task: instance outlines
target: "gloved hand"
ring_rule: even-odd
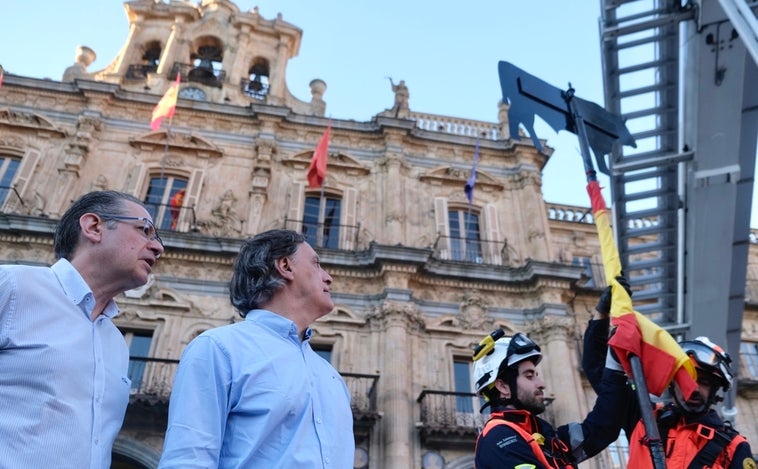
[[[596,306],[596,311],[602,315],[606,316],[610,314],[611,305],[612,297],[612,287],[609,285],[603,292],[600,297]],[[622,275],[616,277],[616,279],[621,286],[626,290],[630,297],[632,296],[632,291],[628,280],[624,277],[622,271]]]

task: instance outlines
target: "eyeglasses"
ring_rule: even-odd
[[[105,221],[111,220],[119,222],[126,221],[130,221],[134,220],[144,222],[143,226],[137,226],[135,227],[141,230],[148,241],[156,240],[162,247],[163,245],[162,240],[158,234],[156,227],[151,220],[145,217],[141,217],[125,216],[109,214],[98,214]]]

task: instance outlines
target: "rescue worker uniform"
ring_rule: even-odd
[[[475,453],[475,469],[500,469],[505,468],[528,469],[575,469],[578,463],[595,455],[617,439],[620,430],[616,423],[629,411],[608,396],[626,390],[626,378],[623,372],[608,369],[600,373],[599,387],[605,391],[599,395],[592,410],[583,422],[563,425],[555,429],[550,423],[528,411],[510,407],[494,405],[491,410],[490,418],[477,438]]]
[[[756,465],[750,446],[746,439],[722,420],[713,408],[698,414],[686,412],[678,406],[670,403],[666,405],[658,404],[654,411],[665,456],[667,469],[700,469],[704,468],[725,469],[755,469]],[[645,445],[645,431],[636,394],[628,385],[625,390],[609,396],[625,406],[626,412],[613,415],[622,418],[614,424],[624,429],[629,441],[629,460],[626,466],[631,469],[653,469],[649,447]],[[600,384],[598,378],[605,367],[605,359],[607,352],[607,340],[600,340],[601,337],[608,337],[610,319],[591,320],[584,338],[584,352],[582,366],[593,387]],[[595,391],[601,393],[605,392],[600,385]]]

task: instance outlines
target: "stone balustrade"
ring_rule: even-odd
[[[411,112],[409,117],[417,122],[417,127],[423,130],[448,133],[458,135],[473,137],[478,137],[491,140],[501,140],[508,137],[501,137],[500,126],[495,123],[430,114]]]

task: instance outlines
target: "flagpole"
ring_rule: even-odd
[[[651,405],[643,368],[639,356],[630,353],[628,358],[632,373],[631,380],[636,393],[645,431],[645,437],[643,443],[649,447],[652,462],[654,469],[666,469],[666,459],[656,420]],[[569,88],[564,94],[564,98],[567,102],[571,118],[573,119],[580,146],[581,155],[584,162],[586,176],[588,184],[597,184],[597,177],[591,157],[588,141],[588,136],[583,117],[579,113],[573,100],[574,94],[574,88],[569,83]],[[614,249],[612,254],[618,260],[618,253],[614,243],[611,243]],[[603,253],[605,258],[608,253]]]

